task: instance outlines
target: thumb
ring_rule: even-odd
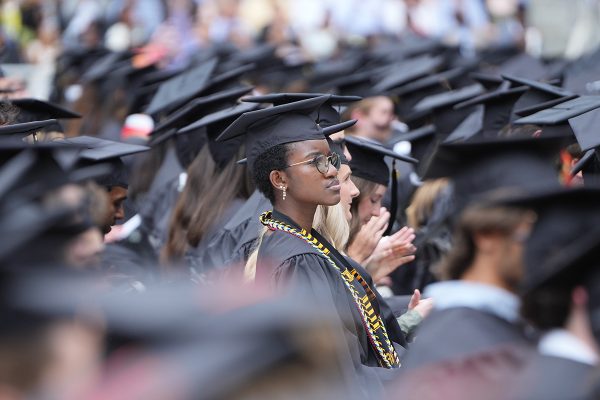
[[[421,295],[419,290],[417,289],[415,289],[413,294],[411,297],[408,307],[409,310],[414,309],[419,303]]]

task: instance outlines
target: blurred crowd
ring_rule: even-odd
[[[383,399],[590,400],[600,398],[600,134],[600,0],[0,0],[0,400],[45,399]]]

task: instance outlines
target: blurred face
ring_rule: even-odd
[[[104,234],[110,232],[112,226],[116,224],[117,220],[123,219],[125,216],[124,207],[124,203],[127,198],[128,189],[121,187],[115,186],[108,192],[109,196],[109,209],[106,222],[103,228]]]
[[[69,243],[65,249],[65,262],[71,267],[77,269],[84,269],[95,268],[99,266],[101,261],[101,254],[104,249],[103,235],[98,228],[93,227],[80,234]]]
[[[351,177],[351,170],[349,166],[343,164],[340,168],[338,175],[338,180],[339,178],[341,188],[340,193],[340,202],[345,212],[346,220],[349,222],[352,218],[351,208],[352,200],[357,197],[360,193],[358,189],[350,177]]]
[[[271,182],[279,193],[282,186],[286,187],[287,201],[294,201],[300,204],[332,206],[340,202],[340,183],[337,177],[339,171],[330,163],[324,174],[318,170],[314,161],[317,156],[327,156],[331,155],[327,140],[311,140],[296,143],[290,146],[288,154],[288,167],[283,171],[271,171]]]
[[[504,257],[499,257],[499,272],[506,285],[516,291],[523,277],[524,267],[523,255],[524,249],[524,244],[531,231],[533,221],[525,221],[520,225],[518,226],[511,236],[503,239]]]
[[[359,112],[352,116],[358,118],[357,130],[357,134],[362,135],[383,143],[387,142],[390,138],[391,132],[391,125],[395,118],[393,102],[389,98],[382,96],[371,99],[370,106],[367,111]]]
[[[378,184],[375,190],[371,193],[365,193],[361,199],[357,209],[358,209],[358,216],[360,219],[362,225],[368,223],[372,216],[380,216],[381,207],[381,203],[386,191],[386,187],[382,185]]]

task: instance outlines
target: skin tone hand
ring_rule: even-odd
[[[416,248],[412,243],[415,238],[414,229],[405,227],[389,237],[383,237],[379,242],[370,257],[366,260],[365,265],[367,269],[376,283],[382,283],[387,276],[399,267],[414,260]]]
[[[425,299],[421,299],[421,294],[419,290],[415,289],[408,306],[408,310],[414,310],[419,313],[422,318],[426,318],[432,310],[433,306],[433,299],[431,298]]]
[[[376,248],[386,229],[390,218],[390,213],[382,206],[380,215],[371,217],[371,218],[367,224],[363,225],[351,244],[348,248],[347,254],[358,263],[364,265],[365,261],[370,257]]]

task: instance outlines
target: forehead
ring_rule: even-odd
[[[290,155],[307,155],[313,153],[329,154],[330,150],[329,145],[325,139],[321,140],[310,140],[293,143],[290,147]]]

